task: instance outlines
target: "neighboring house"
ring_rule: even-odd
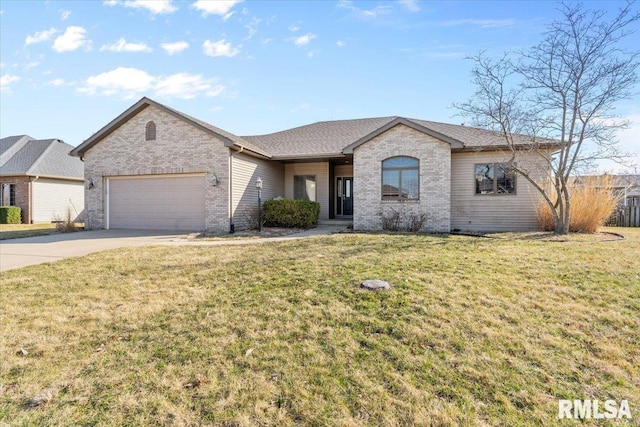
[[[0,206],[18,206],[22,210],[22,223],[47,223],[60,219],[66,219],[68,209],[74,219],[78,219],[84,208],[84,181],[83,164],[79,159],[69,156],[69,151],[74,147],[57,139],[36,140],[26,135],[19,135],[0,139]]]
[[[424,218],[422,231],[447,232],[454,230],[523,230],[536,228],[537,193],[524,178],[514,176],[506,166],[509,154],[499,133],[475,128],[396,117],[321,122],[267,135],[239,137],[147,98],[143,98],[73,150],[71,154],[83,158],[87,185],[85,198],[88,228],[132,228],[223,231],[245,227],[257,208],[256,180],[259,176],[263,181],[262,200],[278,197],[307,199],[320,202],[320,220],[336,218],[352,219],[354,230],[381,230],[383,216],[395,210],[407,216],[420,215]],[[541,180],[547,176],[544,158],[524,149],[516,155],[517,165]],[[554,148],[550,145],[543,150],[549,155]]]
[[[627,206],[640,206],[640,175],[623,174],[617,175],[612,175],[606,174],[604,175],[585,175],[576,177],[575,180],[577,183],[589,185],[597,187],[610,187],[620,199],[619,200],[618,207]]]

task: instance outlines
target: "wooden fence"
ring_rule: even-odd
[[[611,217],[606,224],[610,226],[629,227],[640,227],[640,206],[626,206],[617,209]]]

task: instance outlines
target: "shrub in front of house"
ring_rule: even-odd
[[[287,227],[292,228],[297,227],[308,228],[316,225],[318,221],[320,209],[320,204],[316,202],[290,199],[275,199],[266,201],[263,205],[264,214],[263,218],[265,226],[280,227]]]
[[[0,224],[21,224],[21,208],[16,206],[2,206],[0,209]]]

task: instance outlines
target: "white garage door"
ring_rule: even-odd
[[[195,231],[203,230],[205,222],[205,175],[192,176],[176,175],[163,175],[165,176],[143,177],[112,178],[108,179],[108,218],[109,228],[116,229],[141,229]]]

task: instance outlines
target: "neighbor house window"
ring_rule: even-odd
[[[294,178],[294,199],[310,201],[316,202],[316,177],[309,175],[295,175]]]
[[[146,124],[146,127],[145,140],[148,141],[156,140],[156,127],[155,122],[151,121]]]
[[[475,164],[475,194],[515,194],[516,190],[516,174],[512,167],[507,164],[495,163],[489,163],[485,164]]]
[[[16,203],[15,198],[15,184],[2,184],[0,194],[0,206],[15,206]]]
[[[387,159],[382,162],[382,198],[385,199],[411,200],[415,200],[419,199],[419,160],[411,157],[393,157]]]

